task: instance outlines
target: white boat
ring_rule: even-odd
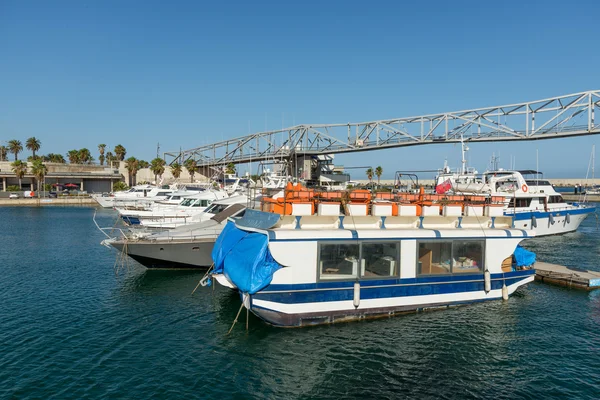
[[[534,280],[535,271],[529,267],[534,261],[530,258],[529,263],[513,263],[513,256],[520,241],[536,234],[531,231],[511,228],[512,218],[476,216],[467,214],[419,216],[414,215],[414,204],[398,204],[400,215],[392,216],[393,203],[373,200],[363,191],[358,191],[353,205],[351,192],[346,215],[338,215],[344,202],[316,201],[317,195],[311,198],[298,193],[288,194],[283,209],[287,215],[287,201],[292,203],[290,216],[248,209],[242,218],[228,223],[217,240],[213,252],[214,271],[212,277],[221,284],[239,291],[244,306],[264,321],[277,326],[292,327],[388,316],[400,313],[506,298],[521,286]],[[267,203],[274,207],[279,202]]]
[[[110,194],[98,193],[92,194],[91,197],[101,206],[105,208],[112,208],[116,206],[122,206],[134,204],[143,200],[148,201],[163,200],[176,189],[169,188],[165,189],[149,185],[136,185],[126,191],[116,192]]]
[[[222,230],[229,217],[236,218],[244,214],[245,205],[239,204],[226,204],[221,200],[213,203],[205,212],[206,217],[202,222],[181,226],[177,228],[158,232],[154,231],[145,233],[135,232],[122,232],[121,236],[104,240],[102,244],[106,246],[112,246],[120,252],[124,252],[130,257],[149,269],[208,269],[212,263],[211,253],[216,239]]]
[[[141,225],[145,227],[156,228],[170,229],[196,221],[192,217],[203,213],[214,201],[224,199],[229,197],[227,193],[221,190],[215,190],[209,189],[185,198],[177,206],[156,204],[149,210],[130,209],[117,207],[120,216],[127,225]]]
[[[537,236],[560,234],[575,231],[588,215],[595,212],[595,207],[589,204],[571,203],[566,203],[550,182],[544,179],[541,172],[531,170],[517,171],[501,170],[485,172],[480,180],[473,182],[452,184],[454,193],[491,196],[504,196],[504,215],[514,218],[514,227],[518,229],[534,230]]]

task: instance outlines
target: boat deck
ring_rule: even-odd
[[[587,290],[600,289],[600,272],[580,269],[542,262],[536,262],[535,266],[536,272],[536,280],[542,282],[562,286],[577,288]]]

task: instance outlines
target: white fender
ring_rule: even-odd
[[[508,301],[508,289],[504,281],[502,288],[502,299],[506,301],[507,299]]]
[[[488,269],[486,269],[484,273],[484,289],[486,293],[489,293],[491,290],[491,275]]]
[[[354,285],[354,289],[353,304],[355,308],[358,308],[360,304],[360,284],[359,282],[355,282]]]

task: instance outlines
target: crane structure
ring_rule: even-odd
[[[165,160],[170,163],[176,162],[183,163],[189,159],[194,159],[199,168],[219,167],[231,163],[235,164],[261,161],[280,160],[294,164],[300,159],[335,154],[438,143],[509,141],[546,139],[595,134],[600,134],[600,124],[595,124],[595,112],[600,110],[600,91],[588,91],[579,93],[515,104],[444,113],[358,123],[334,124],[302,124],[283,129],[261,132],[213,143],[183,151],[163,153]]]

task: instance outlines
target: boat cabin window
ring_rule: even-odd
[[[181,206],[185,206],[189,207],[195,200],[196,199],[188,198],[186,199],[184,199],[180,204]]]
[[[514,197],[510,199],[509,203],[508,208],[512,208],[529,207],[531,203],[532,198],[514,198]]]
[[[399,260],[400,242],[366,242],[364,243],[345,243],[341,244],[337,243],[321,243],[319,246],[319,275],[321,280],[341,280],[372,279],[392,277],[397,277],[399,274]]]
[[[158,196],[165,196],[169,195],[170,192],[159,192],[155,195]]]
[[[193,204],[192,208],[193,207],[206,207],[212,203],[212,201],[210,200],[200,200]]]
[[[361,270],[361,278],[376,278],[397,276],[399,255],[399,242],[393,243],[363,243],[361,246],[362,255]]]
[[[484,255],[483,241],[477,240],[457,240],[450,242],[420,242],[417,266],[417,275],[424,275],[458,274],[465,273],[481,273],[483,270],[483,259]]]
[[[215,214],[217,214],[223,211],[230,206],[227,204],[214,204],[209,207],[205,212]]]
[[[550,195],[548,201],[549,204],[564,203],[564,201],[561,195]]]
[[[320,244],[319,269],[321,279],[356,279],[359,266],[360,244]]]

